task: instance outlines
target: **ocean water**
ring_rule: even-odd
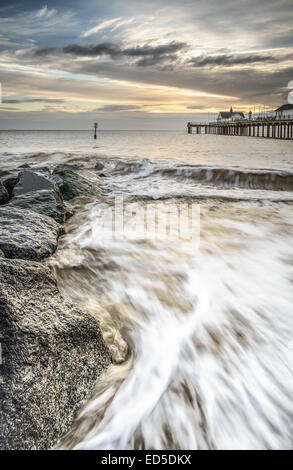
[[[292,449],[293,385],[293,248],[292,242],[293,162],[292,142],[257,138],[202,135],[188,135],[183,132],[99,132],[96,142],[89,131],[7,132],[0,134],[0,168],[13,168],[27,162],[36,169],[45,166],[52,170],[57,163],[75,164],[81,175],[98,183],[101,191],[97,197],[80,198],[71,202],[76,212],[69,221],[56,253],[46,262],[55,274],[61,291],[97,318],[113,357],[113,364],[85,402],[70,431],[56,447],[66,449]]]

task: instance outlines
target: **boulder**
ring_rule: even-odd
[[[25,209],[29,209],[40,214],[46,215],[53,218],[57,222],[61,224],[65,222],[69,217],[72,213],[66,207],[59,195],[55,190],[42,190],[38,191],[29,192],[25,194],[14,197],[9,201],[8,206],[10,206]]]
[[[57,246],[57,240],[63,229],[60,225],[51,218],[29,210],[5,206],[0,209],[0,224],[1,228],[0,237],[0,248],[7,258],[18,258],[34,260],[38,260],[51,255],[55,250]]]
[[[67,433],[83,400],[92,389],[98,377],[111,363],[110,354],[104,342],[98,325],[95,319],[85,312],[74,306],[61,296],[49,269],[40,263],[31,261],[5,259],[0,257],[0,339],[2,347],[2,361],[0,368],[1,403],[0,408],[0,449],[51,449],[63,435]]]
[[[42,190],[56,190],[55,185],[48,179],[43,176],[33,172],[34,171],[26,170],[21,173],[18,184],[14,188],[13,192],[13,196],[19,196],[30,192]]]
[[[9,203],[10,206],[32,210],[33,211],[53,218],[59,223],[64,223],[71,213],[66,207],[62,200],[57,186],[51,181],[42,175],[35,173],[36,172],[26,170],[20,174],[18,185],[17,183],[12,192],[13,197]]]
[[[0,204],[2,204],[8,201],[9,199],[9,195],[6,189],[1,180],[0,181]]]
[[[52,179],[58,186],[62,196],[64,200],[68,200],[72,199],[76,197],[85,196],[98,196],[101,192],[100,188],[97,182],[92,181],[82,176],[79,172],[77,166],[63,164],[57,166],[54,170],[52,174]]]
[[[98,161],[97,161],[95,165],[95,169],[97,170],[101,170],[100,171],[104,169],[104,164],[102,162]]]

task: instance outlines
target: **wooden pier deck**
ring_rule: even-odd
[[[229,122],[206,122],[204,123],[188,122],[187,126],[189,134],[192,134],[194,129],[196,134],[211,134],[235,136],[242,136],[257,137],[292,140],[293,138],[293,119],[288,120],[245,120]]]

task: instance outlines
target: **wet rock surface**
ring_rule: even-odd
[[[30,192],[44,190],[56,190],[55,185],[49,180],[43,176],[29,170],[26,170],[21,173],[18,184],[14,188],[13,192],[13,196],[19,196]]]
[[[1,177],[1,180],[8,193],[10,199],[12,197],[12,193],[16,184],[19,182],[19,175],[17,174],[10,173]]]
[[[27,209],[50,217],[60,224],[65,222],[67,218],[72,214],[66,207],[59,195],[55,190],[45,190],[35,191],[29,192],[12,198],[7,206],[18,207],[16,208]]]
[[[61,193],[64,200],[68,200],[72,199],[76,197],[87,196],[91,196],[99,195],[101,191],[98,184],[93,181],[91,181],[80,174],[77,167],[72,165],[65,165],[57,165],[52,174],[52,179],[57,185]]]
[[[51,272],[40,261],[53,254],[57,247],[58,238],[64,231],[62,224],[72,214],[62,199],[71,199],[76,196],[98,194],[99,187],[79,175],[77,169],[57,171],[53,178],[49,168],[33,169],[26,163],[16,170],[0,170],[0,212],[0,340],[2,351],[2,362],[0,366],[0,449],[50,449],[68,431],[83,400],[92,390],[98,377],[111,364],[111,356],[104,342],[97,321],[91,316],[61,296]],[[60,191],[54,179],[59,183]]]
[[[35,260],[39,260],[51,255],[55,250],[57,246],[57,240],[62,231],[62,227],[51,218],[29,210],[6,206],[0,208],[0,224],[1,228],[0,237],[0,248],[7,258],[17,258]]]
[[[2,204],[8,201],[9,197],[9,195],[2,181],[0,179],[0,204]]]
[[[26,209],[51,217],[59,223],[64,223],[71,214],[70,210],[65,206],[58,189],[48,178],[40,174],[30,170],[26,170],[19,172],[13,170],[12,172],[0,171],[0,178],[8,193],[10,200],[8,205],[19,208]],[[45,168],[44,173],[49,177],[49,172]]]
[[[21,165],[17,168],[23,169],[27,169],[31,168],[29,164],[27,163],[25,163]]]
[[[91,316],[73,305],[62,297],[48,268],[37,262],[5,259],[0,257],[0,326],[2,350],[2,360],[0,377],[1,395],[0,416],[0,449],[47,449],[52,447],[68,430],[82,401],[91,390],[98,377],[111,363],[109,352],[105,345],[97,323]]]

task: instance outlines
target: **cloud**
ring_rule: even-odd
[[[71,44],[58,50],[63,53],[83,57],[90,57],[105,56],[103,55],[109,56],[114,59],[123,56],[122,51],[119,46],[112,43],[100,43],[102,44],[95,45],[83,46],[76,44]],[[44,49],[36,51],[36,54],[47,54]]]
[[[38,42],[38,39],[42,37],[42,44],[53,39],[65,37],[67,41],[71,41],[76,35],[74,32],[78,26],[79,19],[77,19],[75,13],[68,9],[59,9],[57,15],[57,9],[53,8],[49,9],[46,5],[39,10],[32,10],[28,5],[26,9],[24,4],[29,2],[21,2],[17,6],[11,2],[11,11],[7,11],[7,17],[2,11],[0,14],[0,29],[3,34],[5,31],[5,39],[10,41],[12,44],[15,43],[22,45],[24,41],[28,41]],[[51,44],[49,41],[47,44]]]
[[[20,108],[13,108],[7,107],[0,105],[0,111],[9,111],[13,112],[14,110],[14,112],[18,111],[22,111],[22,109]]]
[[[58,48],[52,47],[47,47],[49,48],[45,48],[39,49],[36,51],[35,52],[36,55],[42,56],[46,56],[51,54],[58,50]]]
[[[62,99],[53,99],[41,98],[21,99],[6,99],[4,96],[3,101],[3,103],[10,104],[32,103],[43,103],[41,102],[48,103],[62,103],[65,101]]]
[[[206,109],[206,106],[194,105],[190,105],[192,106],[187,106],[187,109],[201,110]]]
[[[111,20],[106,20],[100,23],[94,27],[84,32],[81,37],[86,38],[92,35],[96,34],[100,31],[106,29],[110,29],[111,33],[121,27],[131,23],[134,21],[134,18],[124,19],[120,18],[109,19]]]
[[[115,112],[126,111],[128,111],[140,109],[140,106],[134,105],[124,105],[114,104],[110,104],[93,110],[94,111]]]
[[[293,58],[293,54],[282,56],[277,57],[270,54],[263,55],[257,54],[223,54],[219,55],[211,55],[203,57],[201,56],[193,58],[187,62],[196,67],[204,67],[208,66],[212,67],[219,66],[226,66],[249,65],[259,63],[277,63],[285,60],[289,60]]]
[[[156,55],[144,57],[140,59],[135,62],[135,65],[142,67],[149,67],[162,64],[167,61],[172,61],[173,63],[172,65],[168,65],[164,66],[163,70],[172,70],[174,69],[174,65],[178,58],[177,55],[173,54],[169,54],[165,55]]]
[[[83,33],[82,37],[86,38],[87,37],[91,35],[95,34],[101,30],[109,27],[121,20],[121,18],[116,18],[112,19],[104,21],[96,26]]]
[[[95,45],[88,45],[70,44],[62,48],[56,48],[52,47],[39,49],[35,51],[35,55],[40,56],[46,56],[56,52],[74,55],[78,57],[96,57],[107,56],[114,60],[125,58],[137,58],[136,65],[141,66],[152,66],[166,61],[167,60],[176,61],[177,58],[176,53],[188,47],[185,42],[173,41],[169,43],[161,45],[151,45],[147,44],[139,46],[123,48],[116,43],[106,42]]]
[[[278,31],[275,33],[270,34],[267,38],[266,36],[264,43],[266,47],[279,48],[288,48],[293,47],[293,29],[291,28],[286,29],[285,31]]]
[[[123,26],[127,25],[131,23],[136,19],[134,18],[128,18],[130,19],[123,20],[117,23],[111,28],[111,32],[115,31],[116,30],[122,26]]]
[[[187,44],[184,42],[180,42],[172,41],[171,43],[162,45],[154,46],[146,45],[142,46],[138,46],[134,48],[130,48],[124,49],[124,55],[135,57],[154,56],[161,56],[172,53],[177,52],[187,47]]]
[[[56,12],[56,10],[54,9],[48,9],[47,5],[46,5],[41,8],[41,9],[37,11],[36,16],[37,17],[45,17],[49,18],[53,16]]]

